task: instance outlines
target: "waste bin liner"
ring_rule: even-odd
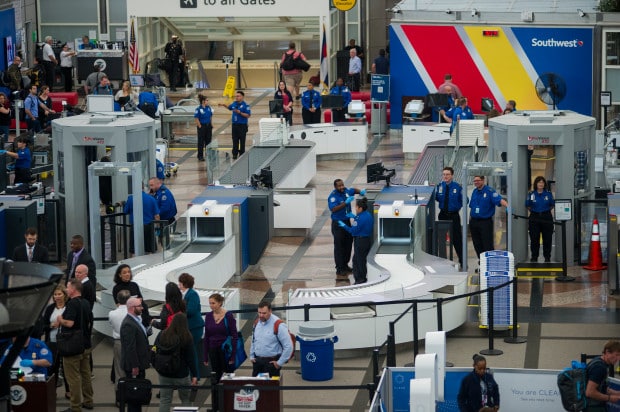
[[[323,381],[333,379],[334,357],[334,345],[338,340],[337,336],[334,336],[334,324],[330,321],[308,321],[300,325],[297,340],[300,344],[301,362],[301,371],[302,379],[310,381]]]

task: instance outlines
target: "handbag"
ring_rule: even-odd
[[[124,377],[119,380],[119,389],[122,391],[121,396],[125,403],[132,404],[149,405],[152,397],[152,384],[150,380],[145,378],[138,378]]]
[[[225,341],[223,342],[221,347],[224,353],[225,361],[228,372],[233,372],[240,367],[247,358],[244,345],[243,337],[241,331],[238,331],[238,336],[235,357],[233,365],[229,363],[232,355],[232,338],[228,324],[226,316],[224,318],[224,322],[228,335]]]

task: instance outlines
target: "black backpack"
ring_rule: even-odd
[[[292,52],[294,53],[285,53],[284,58],[284,59],[279,67],[283,70],[293,70],[296,68],[295,65],[294,56],[296,52]]]
[[[576,412],[585,411],[588,403],[585,393],[588,380],[588,371],[591,366],[598,362],[602,362],[601,358],[596,358],[587,365],[584,363],[574,360],[572,361],[571,366],[563,370],[557,377],[557,383],[561,397],[563,407],[567,411]]]
[[[165,347],[160,344],[159,335],[151,350],[151,364],[158,373],[165,376],[172,376],[177,374],[181,368],[181,350],[179,341],[176,345],[169,347]]]

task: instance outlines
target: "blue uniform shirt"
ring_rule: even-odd
[[[342,227],[347,231],[354,237],[371,237],[373,230],[373,218],[371,214],[366,210],[356,216],[352,223],[350,227],[348,226]]]
[[[452,121],[450,128],[450,135],[456,126],[458,119],[463,120],[473,120],[474,116],[469,106],[466,106],[464,110],[460,105],[456,107],[452,108],[446,112],[446,116],[451,117]]]
[[[195,109],[194,118],[197,118],[201,124],[210,124],[212,120],[213,111],[211,107],[212,106],[206,105],[208,106],[204,107],[201,105]]]
[[[24,147],[23,149],[18,149],[17,152],[18,157],[17,158],[15,162],[15,168],[18,169],[29,169],[31,165],[31,153],[28,147]]]
[[[156,201],[154,197],[144,192],[140,192],[142,193],[143,210],[143,224],[145,225],[150,223],[155,220],[155,216],[160,214],[159,208]],[[133,195],[129,195],[124,208],[124,213],[129,215],[130,219],[130,223],[133,224]]]
[[[336,206],[346,201],[347,197],[354,196],[355,194],[355,189],[353,188],[345,189],[343,193],[340,192],[335,189],[331,192],[328,198],[328,207],[330,211]],[[346,207],[336,212],[332,212],[331,219],[335,221],[343,221],[347,219],[346,214],[351,212],[350,204],[346,206]]]
[[[316,108],[316,109],[320,108],[322,103],[322,99],[321,95],[318,91],[314,90],[307,90],[302,93],[301,101],[302,107],[309,110],[311,108]]]
[[[528,193],[525,203],[526,207],[530,208],[531,212],[540,213],[549,211],[553,208],[555,203],[552,194],[548,190],[543,190],[542,193],[535,191]]]
[[[157,202],[159,208],[160,220],[168,220],[172,219],[176,216],[177,212],[176,202],[173,195],[170,191],[166,186],[162,184],[159,190],[153,194],[153,195]]]
[[[485,219],[493,217],[495,213],[495,207],[500,206],[502,198],[498,193],[485,184],[480,191],[474,187],[469,204],[471,210],[470,215],[472,218],[481,219]]]
[[[156,160],[156,177],[161,180],[164,180],[165,178],[165,168],[162,162],[157,159]]]
[[[351,101],[352,100],[352,96],[350,91],[348,87],[344,85],[342,86],[335,86],[331,88],[330,93],[332,95],[342,95],[343,97],[343,107],[347,107]]]
[[[228,106],[228,109],[232,111],[232,124],[248,124],[248,118],[247,118],[233,111],[239,109],[241,113],[245,113],[251,115],[251,110],[249,105],[245,101],[239,102],[236,101]]]
[[[448,195],[448,209],[444,212],[458,212],[462,207],[462,187],[458,182],[453,181],[448,185],[442,181],[437,186],[436,197],[440,210],[443,210],[445,199],[446,192]]]
[[[27,346],[23,348],[19,355],[22,360],[39,360],[43,359],[48,361],[51,365],[53,362],[53,357],[51,352],[47,346],[41,341],[31,337]],[[44,374],[47,379],[47,367],[32,365],[32,373],[40,374]],[[0,361],[0,365],[4,360],[12,346],[11,344],[5,351]]]

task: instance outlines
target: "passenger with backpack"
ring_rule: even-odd
[[[294,60],[299,59],[306,61],[306,57],[300,52],[296,51],[296,46],[295,42],[290,42],[288,50],[282,55],[280,67],[282,75],[282,80],[286,83],[288,91],[295,96],[295,100],[299,100],[301,98],[300,87],[303,75],[302,69],[297,67]]]
[[[186,312],[186,305],[181,292],[177,284],[173,282],[167,282],[165,289],[165,305],[161,308],[159,320],[154,318],[151,324],[154,327],[163,331],[168,327],[172,320],[177,314]]]
[[[477,412],[484,407],[492,407],[495,411],[499,410],[500,402],[498,385],[491,374],[487,370],[486,358],[476,353],[473,357],[473,371],[463,378],[457,397],[459,411],[464,412]]]
[[[587,381],[585,393],[587,401],[585,412],[602,412],[607,410],[607,403],[617,403],[620,399],[620,391],[615,390],[607,387],[607,379],[610,366],[615,365],[620,359],[620,341],[611,340],[606,343],[603,350],[602,355],[591,360],[586,368],[586,373]]]
[[[266,301],[261,301],[258,305],[258,320],[254,327],[250,352],[249,356],[253,365],[252,376],[256,376],[260,373],[269,373],[269,377],[276,376],[280,376],[280,371],[283,366],[291,358],[294,351],[293,343],[289,334],[288,328],[276,315],[272,314],[271,303]],[[274,329],[275,323],[280,321],[278,327]]]
[[[158,373],[160,385],[196,386],[198,382],[197,362],[192,337],[189,331],[188,321],[186,315],[181,313],[174,316],[167,328],[158,335],[152,348],[151,363]],[[160,401],[159,412],[169,412],[172,400],[173,388],[160,388]],[[182,405],[190,405],[190,389],[180,388],[178,390]]]
[[[209,296],[208,300],[211,311],[206,313],[204,321],[204,337],[203,344],[204,366],[210,365],[212,371],[215,375],[212,385],[217,384],[225,372],[234,370],[233,366],[236,352],[238,338],[237,325],[236,321],[232,313],[227,311],[223,306],[224,302],[224,297],[218,293],[214,293]],[[232,354],[228,364],[226,361],[224,352],[222,346],[230,334],[232,342]],[[219,403],[219,391],[213,389],[212,394],[212,403],[214,410],[217,410]]]

